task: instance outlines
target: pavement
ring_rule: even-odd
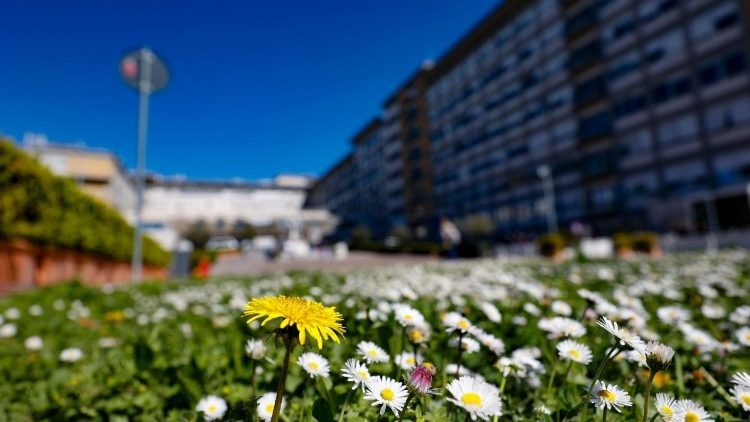
[[[259,260],[258,258],[242,256],[231,256],[219,257],[211,269],[211,276],[236,275],[254,275],[276,273],[282,273],[293,270],[310,271],[341,272],[398,265],[414,265],[432,262],[436,262],[439,258],[426,255],[382,254],[367,252],[350,252],[346,258],[336,259],[332,257],[277,260]]]

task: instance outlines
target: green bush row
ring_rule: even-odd
[[[129,260],[132,254],[133,229],[120,215],[117,211],[81,191],[73,180],[56,176],[35,160],[16,148],[8,141],[0,139],[0,238],[23,238],[38,244],[93,253],[118,260]],[[169,263],[170,255],[147,236],[144,240],[144,262],[150,265],[163,266]]]

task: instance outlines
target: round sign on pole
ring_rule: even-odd
[[[142,48],[124,55],[120,62],[119,69],[121,75],[127,84],[137,91],[149,94],[162,90],[167,85],[169,78],[169,74],[165,64],[154,52],[147,48]]]

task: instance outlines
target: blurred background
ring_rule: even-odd
[[[168,86],[151,98],[142,227],[148,237],[143,251],[149,277],[244,273],[296,268],[333,268],[443,258],[541,254],[557,258],[579,254],[594,257],[750,246],[750,3],[742,0],[524,0],[453,2],[445,0],[356,4],[340,1],[233,5],[167,2],[106,5],[15,2],[3,8],[1,49],[10,63],[1,72],[0,134],[0,279],[8,289],[78,276],[102,282],[128,280],[137,202],[136,146],[138,98],[117,73],[122,55],[144,45],[155,49],[172,75]]]

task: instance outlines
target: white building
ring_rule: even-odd
[[[317,243],[333,224],[332,217],[326,210],[308,209],[303,208],[310,180],[301,176],[281,175],[272,181],[260,183],[188,180],[183,178],[153,177],[148,180],[144,201],[143,220],[147,226],[155,228],[166,226],[182,230],[196,223],[202,223],[217,231],[229,231],[233,228],[246,225],[259,226],[276,226],[286,228],[293,232],[304,231],[311,242]]]

